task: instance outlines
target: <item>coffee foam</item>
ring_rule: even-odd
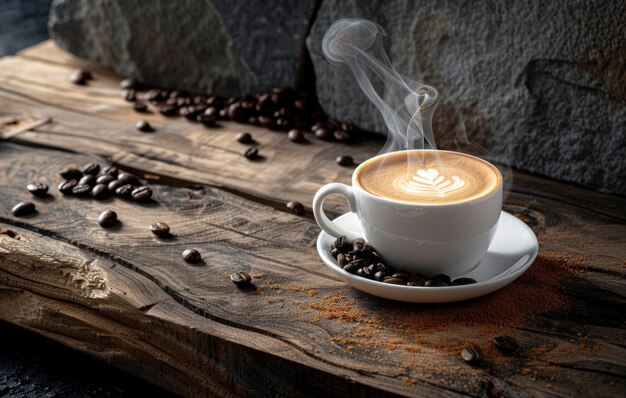
[[[356,180],[361,187],[374,195],[404,202],[428,204],[448,204],[468,202],[485,196],[495,191],[501,182],[500,172],[491,164],[475,157],[456,152],[428,150],[415,150],[389,153],[368,161],[359,168]]]

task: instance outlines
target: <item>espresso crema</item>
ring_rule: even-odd
[[[389,153],[367,161],[357,170],[356,181],[365,190],[374,195],[399,201],[422,204],[451,204],[472,201],[488,195],[496,190],[501,183],[501,175],[496,167],[485,161],[476,157],[456,152],[428,150],[414,150]]]

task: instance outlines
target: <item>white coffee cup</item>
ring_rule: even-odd
[[[331,194],[340,194],[346,198],[351,212],[355,213],[358,218],[365,240],[370,243],[386,262],[395,268],[411,272],[419,272],[428,276],[443,273],[453,276],[461,275],[471,270],[485,255],[495,234],[502,207],[502,179],[499,175],[497,187],[491,192],[480,198],[460,203],[440,204],[427,204],[409,203],[375,195],[362,188],[357,181],[357,176],[364,165],[378,157],[366,161],[354,170],[351,186],[339,183],[329,183],[318,190],[313,200],[313,209],[316,221],[324,231],[335,238],[345,235],[352,239],[359,237],[350,231],[344,229],[329,219],[323,211],[324,200]]]

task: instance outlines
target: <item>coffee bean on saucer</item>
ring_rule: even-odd
[[[103,175],[98,176],[95,181],[96,184],[101,184],[108,185],[110,182],[115,181],[115,177],[112,176],[107,174],[103,174]]]
[[[84,85],[86,84],[88,80],[92,79],[92,76],[90,72],[85,70],[77,69],[70,75],[69,79],[73,84],[80,85]]]
[[[149,226],[151,232],[155,235],[160,237],[164,237],[169,236],[170,230],[170,228],[168,224],[161,222],[157,222],[149,225],[151,226]]]
[[[60,169],[59,173],[64,179],[69,180],[74,179],[78,180],[82,177],[83,173],[79,170],[75,168],[71,167],[65,167],[61,169]]]
[[[48,189],[49,189],[47,185],[42,183],[31,183],[26,186],[27,190],[33,195],[37,197],[43,197],[47,195]]]
[[[237,271],[239,272],[232,273],[230,276],[231,281],[236,285],[239,286],[246,286],[250,284],[252,279],[252,278],[248,273],[241,271]]]
[[[149,200],[152,196],[152,191],[149,187],[145,186],[140,186],[142,187],[135,188],[131,193],[132,198],[137,201],[141,202],[145,202]]]
[[[384,283],[399,285],[406,285],[407,282],[404,279],[391,277],[385,277],[383,280]]]
[[[341,166],[347,167],[348,166],[352,166],[354,163],[354,161],[352,157],[348,155],[341,155],[336,158],[336,163]]]
[[[109,210],[105,210],[107,211],[102,212],[99,217],[98,220],[99,225],[104,228],[110,227],[116,224],[117,222],[117,214],[113,211]]]
[[[343,253],[338,253],[336,256],[338,266],[342,268],[348,263]],[[336,250],[338,249],[333,249]]]
[[[188,263],[197,263],[201,261],[201,255],[199,251],[195,249],[188,249],[184,251],[183,250],[182,258]]]
[[[142,101],[135,101],[132,106],[133,110],[140,113],[145,113],[148,111],[148,107],[146,103]]]
[[[27,202],[21,202],[15,205],[12,209],[12,214],[16,217],[20,217],[29,215],[34,213],[36,208],[34,203],[25,201]]]
[[[359,268],[359,264],[351,262],[350,262],[344,266],[343,269],[344,271],[355,274]]]
[[[384,279],[385,274],[381,271],[376,271],[374,275],[374,279],[377,281],[382,282]]]
[[[104,175],[109,175],[113,177],[117,178],[119,171],[117,167],[112,166],[108,166],[103,169],[102,168],[101,174]]]
[[[492,339],[492,341],[496,348],[501,352],[505,354],[511,354],[518,349],[519,346],[515,338],[507,335],[501,335],[503,336],[498,336]]]
[[[373,273],[371,268],[367,267],[361,267],[363,268],[359,268],[356,273],[357,275],[368,279],[374,276],[374,273]]]
[[[95,185],[96,181],[96,180],[95,176],[90,174],[86,174],[78,181],[78,185],[86,185],[91,186]]]
[[[425,282],[424,286],[429,287],[444,287],[451,286],[448,284],[444,281],[440,279],[430,279]]]
[[[291,201],[287,203],[286,207],[290,210],[295,214],[301,216],[305,214],[305,209],[302,203],[301,203],[297,201]]]
[[[481,362],[483,357],[483,353],[480,347],[474,344],[473,344],[464,348],[461,352],[461,358],[466,362],[471,365],[475,365]]]
[[[147,121],[141,120],[137,122],[136,122],[135,126],[138,131],[145,132],[150,132],[154,131],[152,127]]]
[[[350,239],[346,236],[341,236],[335,240],[331,245],[331,249],[337,249],[341,252],[344,253],[351,250],[352,248],[352,243]]]
[[[473,284],[477,283],[477,281],[471,278],[458,278],[453,281],[452,280],[451,286],[457,286]]]
[[[259,154],[258,148],[253,146],[248,148],[242,152],[245,157],[250,160],[254,160],[254,159],[258,158],[258,152]]]
[[[115,190],[115,194],[120,197],[125,198],[130,198],[133,190],[134,190],[134,187],[130,184],[126,184],[121,186]]]
[[[86,196],[90,194],[91,190],[92,189],[90,185],[82,184],[83,185],[79,184],[72,189],[72,194],[76,195],[77,196]]]
[[[236,139],[239,143],[243,143],[245,144],[250,143],[253,141],[252,136],[250,133],[246,132],[241,132],[236,135]]]
[[[91,189],[91,194],[93,198],[99,200],[108,198],[110,196],[110,192],[106,184],[97,184]]]
[[[58,186],[58,189],[62,194],[67,195],[71,194],[73,189],[78,183],[76,179],[72,179],[65,181],[61,182]]]
[[[288,139],[293,142],[297,143],[301,143],[305,141],[305,137],[302,131],[298,129],[293,129],[289,131],[288,135]]]
[[[443,274],[439,274],[430,278],[430,280],[438,280],[443,282],[447,285],[449,285],[452,283],[451,278],[447,275]]]
[[[403,271],[399,271],[391,275],[392,278],[398,278],[408,281],[410,274],[407,272]]]
[[[316,130],[315,131],[314,133],[317,139],[328,141],[332,140],[333,136],[332,132],[326,128],[320,128]]]

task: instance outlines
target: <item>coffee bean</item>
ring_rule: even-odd
[[[347,261],[344,254],[340,253],[337,253],[336,257],[337,261],[337,263],[342,269],[347,263]],[[336,249],[335,249],[333,250],[338,250]]]
[[[165,116],[174,116],[178,114],[178,110],[176,106],[170,105],[162,105],[157,107],[158,112]]]
[[[288,135],[288,139],[293,142],[297,143],[301,143],[305,141],[305,137],[302,131],[298,129],[293,129],[289,131]]]
[[[100,167],[97,163],[93,162],[91,162],[86,164],[79,170],[85,175],[90,175],[95,176],[99,173],[100,169]]]
[[[48,189],[49,189],[47,185],[42,183],[31,183],[26,186],[27,190],[33,195],[37,197],[44,197],[47,195]]]
[[[243,143],[245,144],[250,143],[253,141],[252,136],[250,133],[246,132],[241,132],[236,135],[236,139],[239,143]]]
[[[314,133],[318,130],[327,127],[325,123],[319,122],[315,122],[317,123],[313,124],[310,130]]]
[[[35,211],[35,204],[31,202],[21,202],[17,204],[12,208],[12,214],[16,217],[21,217],[29,215],[34,213]]]
[[[459,286],[464,285],[473,284],[477,283],[477,281],[471,278],[456,278],[451,284],[451,286]]]
[[[197,121],[202,123],[203,124],[208,127],[212,127],[215,126],[217,120],[215,116],[204,114],[198,114],[196,118]]]
[[[139,179],[135,176],[127,173],[120,173],[118,176],[118,180],[122,181],[126,184],[137,185],[141,184],[140,183]]]
[[[338,254],[340,254],[339,250],[335,249],[331,249],[331,255],[335,258],[337,258]]]
[[[337,248],[340,252],[345,253],[349,251],[352,247],[352,243],[350,239],[346,236],[341,236],[335,240],[331,245],[331,249]]]
[[[123,89],[134,89],[138,88],[138,84],[132,79],[128,78],[130,79],[125,79],[120,82],[120,87]]]
[[[366,278],[370,279],[369,278],[373,277],[373,275],[372,270],[368,267],[365,267],[358,269],[356,273],[357,275]]]
[[[451,282],[451,278],[447,275],[443,274],[439,274],[430,278],[430,280],[439,280],[443,282],[447,285],[450,285],[452,281]]]
[[[81,171],[75,168],[71,167],[65,167],[61,169],[60,169],[59,173],[64,179],[68,180],[75,179],[77,180],[81,178],[83,174]]]
[[[119,176],[118,175],[119,169],[118,171],[117,167],[112,166],[108,166],[103,169],[102,170],[102,175],[109,175],[115,177]]]
[[[229,118],[237,122],[243,123],[247,120],[247,116],[246,112],[242,107],[240,103],[232,103],[228,108],[228,114]]]
[[[237,271],[239,272],[232,273],[230,276],[231,281],[236,285],[239,286],[246,286],[250,285],[252,278],[248,273],[241,271]]]
[[[65,181],[61,182],[58,186],[58,190],[63,194],[66,195],[71,194],[73,189],[77,184],[77,180],[73,179],[72,179]]]
[[[151,125],[147,122],[143,120],[141,120],[135,123],[137,124],[135,125],[136,129],[142,132],[150,132],[154,131]]]
[[[226,108],[223,108],[219,110],[218,115],[219,115],[219,119],[223,120],[227,120],[229,119],[228,114],[228,112]]]
[[[410,275],[408,272],[403,271],[399,271],[391,275],[392,278],[399,278],[405,280],[405,281],[409,279]]]
[[[374,275],[374,279],[377,281],[383,281],[384,279],[385,274],[383,272],[379,271],[376,271]]]
[[[199,251],[195,249],[188,249],[184,251],[183,250],[182,256],[184,260],[188,263],[197,263],[201,261],[202,259],[201,255]]]
[[[70,75],[69,80],[73,83],[77,85],[84,85],[86,84],[88,80],[92,79],[92,76],[90,72],[84,70],[78,69],[77,69]]]
[[[276,119],[276,125],[278,129],[286,131],[292,128],[293,127],[293,123],[291,119],[286,117],[281,117]]]
[[[123,198],[130,198],[133,190],[134,190],[134,187],[130,184],[126,184],[121,186],[115,190],[115,194]]]
[[[320,128],[316,130],[315,131],[315,135],[318,139],[328,141],[332,140],[333,136],[333,134],[328,129],[324,128]]]
[[[248,159],[253,160],[257,158],[259,152],[257,147],[250,147],[245,150],[241,153]]]
[[[291,201],[287,203],[286,207],[291,210],[294,214],[301,216],[305,214],[305,209],[302,203],[301,203],[297,201]]]
[[[107,211],[102,212],[98,218],[98,222],[101,227],[105,228],[110,227],[116,224],[117,222],[117,214],[113,211],[109,210],[105,210]]]
[[[341,166],[347,167],[348,166],[352,166],[354,163],[354,161],[352,157],[347,155],[341,155],[336,158],[336,163]]]
[[[82,184],[83,185],[79,184],[72,189],[72,194],[76,195],[77,196],[86,196],[90,194],[91,190],[92,189],[90,185]]]
[[[429,287],[445,287],[450,285],[446,283],[446,282],[440,279],[430,279],[425,282],[424,286]]]
[[[99,200],[108,198],[110,196],[110,192],[106,184],[97,184],[92,188],[91,193],[92,197],[95,199]]]
[[[148,107],[146,103],[142,101],[137,101],[133,103],[132,107],[135,111],[140,113],[144,113],[148,112]]]
[[[517,350],[519,345],[515,338],[507,335],[501,335],[503,336],[498,336],[492,339],[492,341],[496,348],[501,352],[505,354],[511,354]]]
[[[152,191],[149,187],[145,186],[140,186],[142,187],[135,188],[131,193],[132,198],[137,201],[141,202],[145,202],[149,200],[152,196]]]
[[[149,227],[152,233],[157,236],[161,237],[165,237],[169,236],[170,230],[170,228],[168,224],[161,222],[157,222],[155,223],[150,225]]]
[[[258,118],[259,122],[262,126],[271,130],[275,130],[277,127],[276,122],[274,118],[269,116],[259,116]]]
[[[122,98],[127,101],[132,102],[136,101],[136,91],[132,89],[125,89],[127,90],[122,90],[121,95]]]
[[[410,275],[408,280],[407,285],[412,286],[425,286],[425,283],[429,280],[426,276],[419,273],[415,273]]]
[[[126,181],[118,179],[109,183],[108,186],[107,186],[110,192],[113,193],[119,188],[125,185],[127,185]]]
[[[481,362],[483,357],[483,353],[480,347],[474,344],[466,347],[461,351],[461,358],[469,364],[473,365],[477,364]]]
[[[359,264],[352,262],[350,262],[344,266],[343,269],[345,271],[351,273],[356,273],[359,268]]]
[[[337,130],[335,131],[334,131],[333,135],[336,141],[341,142],[347,142],[349,141],[351,137],[350,137],[349,133],[343,130]]]
[[[365,240],[361,238],[357,238],[352,241],[353,250],[356,251],[362,251],[365,244]]]
[[[101,184],[108,185],[110,182],[115,181],[115,177],[112,176],[107,174],[103,174],[103,175],[98,176],[95,182],[97,184]]]
[[[88,174],[86,175],[85,175],[78,181],[78,185],[87,185],[91,187],[91,186],[95,185],[96,181],[96,179],[94,175]]]
[[[406,285],[406,281],[404,279],[391,277],[385,277],[383,280],[384,283],[399,285]]]

